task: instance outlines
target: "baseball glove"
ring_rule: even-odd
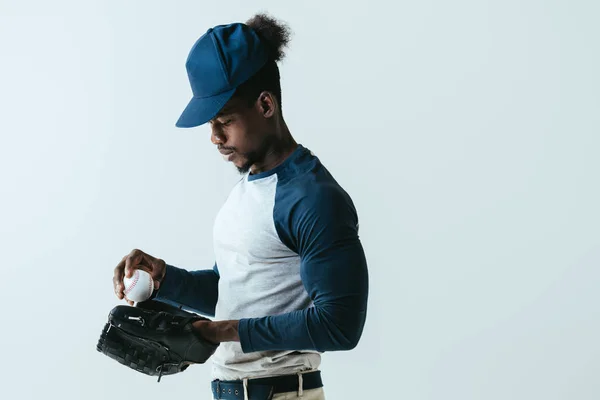
[[[199,320],[208,320],[203,317],[157,301],[148,301],[142,303],[138,303],[136,307],[125,305],[119,305],[113,308],[110,312],[97,344],[97,350],[122,364],[139,372],[152,376],[158,376],[159,383],[162,375],[171,375],[185,371],[192,364],[201,364],[207,361],[217,349],[218,345],[207,341],[192,331],[192,322]]]

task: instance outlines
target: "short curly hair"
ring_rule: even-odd
[[[269,58],[266,64],[254,75],[248,80],[238,87],[234,95],[245,100],[249,106],[252,106],[262,91],[268,91],[274,94],[279,104],[280,110],[282,106],[280,79],[279,69],[277,63],[283,59],[285,55],[284,49],[286,48],[290,40],[291,32],[288,26],[284,23],[273,18],[263,13],[258,13],[245,23],[254,30],[265,45],[269,54]]]

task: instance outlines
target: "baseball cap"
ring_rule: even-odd
[[[237,87],[246,81],[260,70],[268,60],[268,51],[255,31],[244,23],[233,23],[226,25],[218,25],[210,29],[196,41],[189,53],[186,63],[186,69],[193,96],[176,123],[177,127],[187,128],[199,126],[213,119],[220,110],[233,95]]]

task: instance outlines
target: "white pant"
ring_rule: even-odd
[[[277,393],[271,398],[274,400],[290,400],[294,399],[296,400],[300,399],[305,400],[325,400],[324,392],[323,387],[319,388],[313,389],[303,391],[302,396],[297,392]]]
[[[273,395],[272,400],[290,400],[294,399],[311,400],[325,400],[324,392],[323,387],[320,388],[304,390],[302,380],[302,373],[298,373],[298,390],[293,392],[277,393]],[[248,400],[247,387],[248,383],[248,379],[243,379],[244,391],[244,399]],[[310,372],[311,371],[306,371],[303,373]]]

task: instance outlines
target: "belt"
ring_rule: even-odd
[[[294,392],[300,390],[306,390],[318,388],[323,386],[320,370],[301,374],[302,378],[300,379],[298,374],[262,378],[248,379],[247,384],[248,398],[251,400],[266,400],[271,399],[272,395],[276,393]],[[211,382],[211,386],[214,399],[231,400],[244,400],[244,387],[243,380],[239,380],[225,381],[216,379]],[[301,381],[302,387],[299,386]]]

